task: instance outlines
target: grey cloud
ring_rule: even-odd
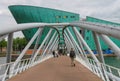
[[[53,8],[67,11],[79,13],[82,17],[89,16],[91,16],[99,18],[106,18],[106,19],[110,18],[114,20],[115,19],[120,19],[116,17],[120,17],[119,16],[120,11],[119,13],[120,5],[119,7],[120,0],[28,0],[30,1],[26,0],[1,0],[0,3],[0,13],[2,12],[2,14],[0,14],[0,15],[1,15],[5,17],[6,15],[12,17],[12,16],[9,11],[7,7],[10,5],[19,5],[21,4],[26,5],[30,5],[39,6]],[[2,20],[1,17],[0,20]]]
[[[31,5],[45,7],[53,8],[57,9],[62,10],[73,12],[79,13],[82,17],[89,16],[98,17],[96,18],[111,20],[111,21],[120,22],[120,14],[119,16],[120,12],[119,13],[120,9],[120,5],[119,7],[120,0],[0,0],[0,22],[1,20],[0,24],[1,26],[5,26],[10,24],[13,25],[11,24],[16,24],[16,23],[9,10],[8,11],[8,6],[11,5]],[[17,36],[19,35],[18,33]]]

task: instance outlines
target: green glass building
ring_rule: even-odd
[[[87,15],[86,20],[87,22],[98,23],[98,24],[102,24],[110,26],[116,27],[120,26],[120,24],[118,23],[116,23],[104,20],[92,17],[88,16]],[[87,43],[92,49],[92,50],[96,50],[96,49],[93,36],[91,31],[89,30],[85,30],[85,39]],[[102,49],[103,50],[105,50],[103,51],[107,53],[108,52],[109,53],[108,49],[109,51],[109,49],[108,45],[100,38],[100,42]],[[110,37],[111,40],[119,47],[120,47],[120,40],[116,39],[117,38]]]
[[[9,8],[16,21],[18,24],[23,23],[31,23],[38,22],[55,23],[68,22],[79,21],[80,19],[80,15],[76,13],[73,13],[65,11],[54,9],[47,8],[41,7],[32,6],[22,5],[11,5],[13,6],[9,6]],[[96,49],[92,33],[90,30],[85,30],[85,33],[83,35],[85,40],[90,47],[93,51],[96,50]],[[103,24],[115,26],[120,26],[120,24],[111,22],[109,21],[107,21],[95,18],[88,16],[86,18],[87,23],[88,22],[90,22]],[[37,30],[37,28],[34,28],[25,30],[22,31],[24,35],[28,41],[30,40]],[[50,28],[49,27],[45,27],[42,32],[42,36],[41,36],[39,44],[41,44],[41,43],[44,39],[48,32]],[[62,30],[63,29],[59,28],[60,38],[59,43],[60,45],[64,44],[64,39],[62,34]],[[102,46],[102,50],[108,50],[108,46],[106,45],[102,39],[100,39],[100,42]],[[120,41],[118,39],[111,37],[110,38],[120,47]],[[72,31],[72,27],[69,27],[70,30],[75,39],[77,40],[73,30]],[[79,30],[80,32],[80,28],[76,28]],[[35,43],[34,41],[33,45]]]
[[[31,6],[23,5],[25,6],[21,5],[12,5],[14,6],[9,6],[9,8],[16,21],[18,24],[23,23],[28,23],[41,22],[52,23],[56,23],[67,22],[78,21],[80,17],[79,18],[79,14],[69,12],[60,10],[53,9],[40,7]],[[29,41],[37,30],[37,28],[34,28],[25,30],[22,31],[27,40]],[[42,36],[41,36],[39,44],[41,44],[41,43],[44,39],[48,32],[50,28],[49,27],[45,27],[42,32]],[[60,37],[59,44],[63,44],[64,42],[63,36],[62,34],[62,30],[63,29],[59,28]],[[74,34],[71,27],[69,27],[69,28],[73,35],[74,35]]]

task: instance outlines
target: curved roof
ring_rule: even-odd
[[[79,14],[74,13],[60,10],[53,9],[49,8],[39,7],[34,6],[22,5],[12,5],[7,8],[9,8],[17,23],[26,23],[41,22],[54,23],[58,22],[56,23],[63,22],[70,22],[79,20]],[[37,30],[37,28],[31,28],[33,29],[28,29],[23,31],[23,33],[28,41],[29,40],[31,39],[31,38]],[[44,28],[44,29],[42,33],[41,40],[40,38],[40,43],[42,42],[46,35],[49,30],[49,27],[48,27]]]

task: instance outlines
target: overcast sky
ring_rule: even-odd
[[[85,18],[85,16],[90,16],[102,19],[104,19],[115,22],[120,22],[120,0],[0,0],[0,26],[1,28],[8,25],[16,24],[16,23],[8,9],[8,6],[11,5],[30,5],[43,7],[56,8],[54,9],[64,10],[72,12],[79,13],[82,18]],[[19,34],[18,32],[16,36],[21,36],[20,32]]]

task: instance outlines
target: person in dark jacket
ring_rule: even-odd
[[[55,52],[54,49],[52,53],[54,58],[55,58]]]
[[[74,60],[76,57],[76,55],[73,49],[74,48],[71,48],[70,53],[71,62],[71,66],[75,66]]]

